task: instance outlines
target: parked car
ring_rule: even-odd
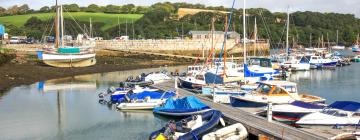
[[[18,37],[11,37],[9,43],[12,44],[16,44],[20,43],[20,41]]]
[[[26,44],[33,44],[35,42],[34,39],[35,38],[27,38],[26,40]]]

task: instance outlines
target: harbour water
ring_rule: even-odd
[[[143,111],[127,112],[117,111],[113,106],[109,105],[105,102],[98,102],[98,92],[105,91],[110,86],[116,86],[119,81],[123,80],[130,75],[137,75],[143,72],[147,73],[156,69],[149,69],[147,70],[140,70],[94,74],[46,81],[33,84],[16,87],[8,91],[0,97],[0,139],[57,139],[61,140],[82,139],[94,140],[101,139],[146,139],[151,132],[162,127],[168,120],[159,116],[154,116],[151,111]],[[295,73],[291,76],[290,80],[298,83],[300,93],[307,93],[320,96],[327,99],[327,104],[337,100],[346,100],[359,101],[360,97],[359,90],[360,76],[359,72],[360,68],[360,63],[354,63],[353,65],[339,68],[332,70],[313,70],[305,72],[299,72]],[[182,69],[185,67],[176,67],[168,70]]]

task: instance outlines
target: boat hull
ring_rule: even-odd
[[[47,65],[55,67],[86,67],[91,66],[96,64],[96,61],[95,54],[72,54],[74,55],[69,54],[65,55],[53,54],[43,54],[42,57],[42,61]]]
[[[203,110],[196,111],[186,112],[172,112],[160,110],[154,110],[154,113],[167,116],[189,116],[197,114],[199,114],[212,110],[210,109],[205,109]]]
[[[235,96],[230,96],[230,102],[231,106],[236,107],[263,107],[267,105],[266,103],[258,102],[254,102],[246,100],[244,100],[239,98],[233,97]]]
[[[199,84],[194,84],[196,83],[189,82],[180,78],[178,78],[180,83],[180,85],[182,88],[193,89],[201,90],[201,89],[203,85]]]
[[[296,121],[300,120],[300,118],[310,113],[306,113],[290,112],[278,112],[274,111],[272,112],[273,114],[273,118],[274,120],[282,122],[291,124],[295,124]]]

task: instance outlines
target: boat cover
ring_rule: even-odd
[[[269,72],[256,72],[250,71],[247,64],[244,64],[244,73],[245,77],[260,77],[264,76],[268,74],[270,75],[279,74],[279,71]]]
[[[156,107],[154,110],[155,113],[157,111],[168,112],[178,113],[183,112],[192,112],[206,109],[210,109],[211,108],[200,101],[200,100],[193,96],[189,96],[179,99],[177,99],[169,98],[164,105],[160,107]]]
[[[349,101],[337,101],[329,105],[329,107],[343,110],[348,111],[356,112],[359,111],[360,107],[360,103],[359,102]]]
[[[80,48],[58,48],[58,53],[80,53]]]
[[[173,91],[162,92],[154,91],[144,91],[136,94],[134,94],[127,96],[131,99],[144,99],[146,97],[150,97],[152,99],[159,99],[163,98],[164,99],[172,97],[176,95],[177,94]]]
[[[292,105],[304,108],[311,109],[321,109],[325,107],[323,106],[310,103],[308,103],[300,101],[295,101],[290,104]]]

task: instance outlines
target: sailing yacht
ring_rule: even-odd
[[[352,47],[352,51],[355,52],[360,52],[359,41],[359,35],[358,33],[356,42]]]
[[[56,1],[55,31],[56,36],[55,39],[55,45],[49,48],[45,48],[41,51],[38,52],[38,58],[44,63],[47,65],[55,67],[84,67],[91,66],[96,64],[96,60],[95,56],[96,56],[94,49],[92,46],[81,46],[77,47],[71,46],[66,46],[66,45],[63,38],[64,36],[64,25],[63,10],[62,6],[58,6]]]
[[[337,38],[336,42],[337,44],[334,46],[332,46],[332,49],[342,50],[345,49],[345,46],[338,45],[338,30],[337,31]]]

